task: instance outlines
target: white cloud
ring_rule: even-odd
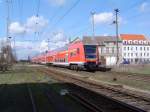
[[[35,16],[31,16],[31,17],[27,19],[27,21],[25,25],[27,32],[32,32],[39,31],[46,27],[48,24],[48,20],[46,19],[42,16],[37,17]]]
[[[57,48],[62,47],[69,43],[69,41],[67,37],[65,35],[63,31],[59,31],[54,33],[50,36],[52,38],[49,38],[50,42],[49,41],[49,46],[50,50],[56,49]]]
[[[49,1],[51,5],[57,6],[61,6],[65,4],[66,2],[66,0],[47,0]]]
[[[9,27],[10,33],[13,34],[19,34],[28,33],[39,32],[43,29],[48,25],[48,20],[46,19],[42,16],[36,17],[37,16],[32,16],[28,18],[26,22],[26,24],[25,22],[22,26],[19,22],[12,22]]]
[[[113,17],[113,13],[109,12],[102,12],[104,13],[95,14],[94,16],[95,24],[106,24],[106,23],[110,24],[113,20],[114,18]]]
[[[15,34],[23,34],[25,31],[24,25],[23,27],[19,22],[14,22],[10,24],[9,29],[10,33]]]
[[[109,36],[109,34],[105,33],[104,32],[103,36]]]
[[[45,40],[43,40],[40,44],[39,48],[39,52],[43,52],[47,50],[48,50],[48,42]]]
[[[99,13],[94,15],[94,19],[95,25],[99,25],[106,24],[110,25],[112,22],[113,24],[113,22],[115,19],[115,17],[113,13],[111,12],[101,12],[103,13]],[[126,22],[123,18],[119,16],[118,18],[119,24],[125,24]],[[92,18],[89,19],[92,21]]]
[[[15,48],[15,51],[16,49],[18,59],[27,59],[28,56],[32,56],[36,54],[39,54],[41,52],[40,45],[42,43],[38,43],[30,41],[16,41],[15,47],[14,47],[14,43],[12,43],[12,47]]]
[[[146,2],[143,2],[140,7],[140,12],[144,12],[150,9],[149,6],[150,8],[150,4]]]
[[[23,50],[26,49],[28,49],[32,50],[33,48],[34,46],[35,48],[35,44],[32,43],[34,42],[24,41],[16,41],[15,46],[15,48]],[[14,48],[14,43],[12,43],[12,47]]]

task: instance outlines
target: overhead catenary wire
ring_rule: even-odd
[[[126,13],[132,9],[136,7],[137,7],[143,3],[145,3],[149,0],[141,0],[139,1],[134,3],[129,7],[124,10],[121,10],[121,14],[125,14]],[[143,15],[143,13],[138,13],[140,14],[137,14],[126,18],[130,20],[135,18],[141,15]]]
[[[18,0],[18,6],[19,10],[17,11],[19,11],[20,23],[22,23],[23,15],[23,0]]]
[[[36,0],[37,4],[36,2],[37,6],[36,11],[36,17],[38,21],[40,11],[40,7],[41,1],[40,0]],[[35,34],[35,39],[37,39],[38,41],[40,31],[39,33],[38,29],[38,24],[39,24],[37,20],[36,22],[35,25],[36,23],[35,29],[34,36]]]
[[[52,15],[49,19],[50,22],[52,22],[57,15],[58,15],[61,10],[62,10],[63,6],[60,6]]]
[[[121,11],[122,13],[126,13],[132,9],[142,4],[143,3],[149,1],[147,0],[141,0],[139,1],[134,3],[130,6],[126,8],[126,9]]]
[[[149,0],[141,0],[137,2],[135,2],[125,10],[123,10],[120,12],[126,13],[130,10],[145,2]],[[142,14],[139,14],[131,17],[130,18],[134,19],[133,18],[138,16]],[[79,31],[79,33],[80,33],[85,30],[86,30],[86,28]],[[73,24],[72,26],[74,26]]]
[[[130,6],[126,9],[128,10],[123,10],[123,13],[126,13],[127,11],[132,9],[136,7],[140,4],[147,1],[148,0],[141,0],[137,2],[135,2]],[[53,28],[56,27],[57,24],[61,21],[62,21],[65,16],[66,15],[67,15],[68,10],[64,15],[59,18],[57,22],[53,25],[53,27],[51,27],[51,31],[55,29]],[[77,0],[77,2],[75,4],[79,2]],[[82,31],[84,31],[83,29]],[[81,32],[80,30],[79,32]],[[122,11],[121,10],[121,12],[122,12]],[[73,24],[73,26],[74,26],[74,25]]]
[[[6,27],[7,25],[6,30],[6,39],[8,40],[9,35],[9,31],[10,19],[10,0],[6,0],[6,15],[7,13],[6,20]]]
[[[39,0],[37,0],[37,10],[36,15],[38,18],[40,11],[40,5],[41,1]]]
[[[137,2],[135,2],[125,10],[123,10],[123,13],[125,13],[132,9],[136,7],[140,4],[146,2],[148,0],[141,0]],[[81,32],[86,30],[88,28],[84,28],[86,29],[83,29],[76,33],[76,34],[81,33]],[[139,14],[135,16],[132,17],[135,17],[139,15]],[[72,26],[74,26],[73,24]]]
[[[76,0],[76,2],[74,2],[72,6],[57,20],[59,21],[57,21],[50,27],[49,27],[48,31],[49,29],[52,34],[52,32],[59,22],[61,22],[73,9],[78,5],[81,0]],[[45,35],[45,30],[44,30],[41,36]]]
[[[73,37],[75,37],[79,34],[85,31],[89,31],[90,29],[90,28],[89,24],[86,24],[84,28],[81,29],[74,34],[73,33]]]
[[[55,26],[67,16],[79,3],[81,0],[77,0],[66,12],[62,15],[54,25]]]
[[[49,18],[49,20],[52,24],[53,21],[59,13],[59,11],[60,13],[63,7],[61,5]],[[44,31],[41,31],[40,35],[43,36],[46,31],[46,29],[49,29],[51,27],[49,26],[46,28],[42,30]]]

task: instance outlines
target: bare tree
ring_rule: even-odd
[[[5,71],[9,68],[7,67],[10,67],[15,63],[16,59],[12,49],[11,45],[6,42],[2,41],[0,43],[1,44],[0,49],[0,70]]]

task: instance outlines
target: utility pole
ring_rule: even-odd
[[[45,54],[45,61],[47,64],[47,57],[46,59],[49,49],[49,45],[50,39],[48,37],[47,42],[47,48],[48,48],[45,52],[46,56]]]
[[[93,39],[95,36],[95,23],[94,18],[95,12],[91,12],[92,17],[92,21],[93,33]]]
[[[6,33],[6,37],[8,41],[9,35],[9,31],[10,19],[10,1],[8,0],[6,0],[6,5],[7,11],[6,15],[7,13],[6,22],[6,28],[7,26]]]
[[[119,58],[119,42],[118,44],[119,39],[118,26],[118,17],[119,9],[115,9],[114,12],[115,10],[115,21],[113,22],[116,26],[116,46],[117,50],[116,55],[117,53],[117,59],[116,64],[118,64]]]
[[[48,42],[47,47],[48,45],[48,51],[49,49],[49,45],[50,39],[48,37],[47,44]]]

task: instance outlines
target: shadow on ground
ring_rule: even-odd
[[[1,84],[0,87],[0,112],[88,112],[78,104],[67,97],[63,96],[60,95],[60,90],[64,89],[69,85],[66,83],[49,83],[51,84],[43,83],[32,83],[28,84]],[[36,110],[38,111],[33,111]]]

